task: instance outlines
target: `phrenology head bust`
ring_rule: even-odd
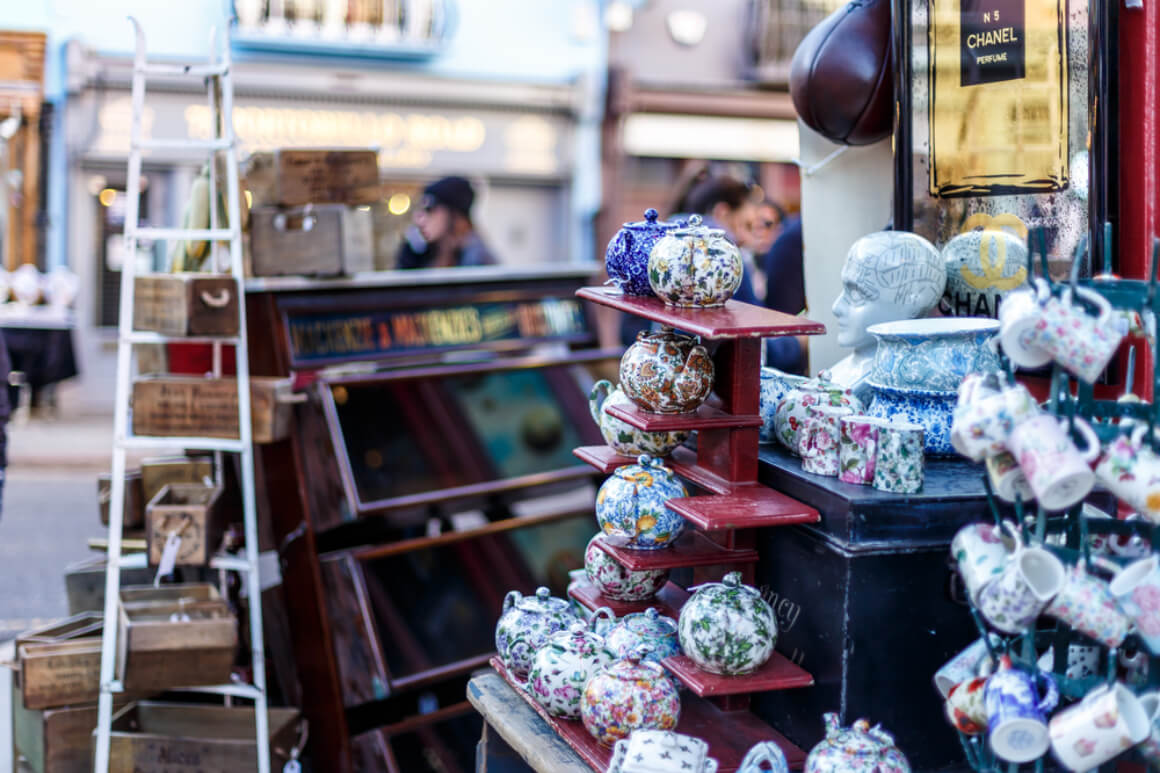
[[[841,274],[843,290],[832,308],[838,324],[838,345],[860,349],[875,343],[865,328],[881,322],[924,317],[934,309],[943,293],[946,281],[945,265],[937,249],[925,239],[913,233],[900,231],[885,231],[869,234],[857,240],[851,247]]]

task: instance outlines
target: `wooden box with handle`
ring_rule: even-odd
[[[374,269],[373,219],[370,210],[337,205],[312,205],[290,209],[263,207],[252,210],[250,270],[254,276],[308,275],[320,276],[347,275]]]
[[[239,438],[239,430],[236,380],[229,378],[210,378],[166,375],[139,378],[133,383],[132,400],[132,431],[137,436],[190,436],[224,438]],[[293,403],[305,401],[305,395],[291,393],[289,379],[251,377],[252,438],[254,443],[269,443],[288,437]]]
[[[147,558],[149,566],[157,566],[161,561],[163,552],[170,533],[179,538],[174,564],[180,566],[197,566],[206,565],[219,548],[227,525],[225,510],[222,506],[222,489],[216,485],[208,486],[202,483],[182,484],[166,484],[146,506],[146,526]]]
[[[239,323],[237,281],[228,275],[189,273],[172,274],[148,274],[135,277],[133,330],[173,336],[237,336]]]

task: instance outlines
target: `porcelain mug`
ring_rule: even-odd
[[[1138,696],[1141,707],[1149,721],[1149,733],[1137,748],[1140,753],[1153,769],[1160,768],[1160,692],[1152,691]]]
[[[1040,292],[1047,290],[1046,285],[1042,283],[1039,289],[1030,287],[1009,293],[1003,300],[999,310],[1000,331],[998,336],[1004,352],[1014,364],[1024,368],[1037,368],[1047,364],[1052,358],[1051,353],[1030,342],[1030,336],[1040,318]]]
[[[993,377],[994,386],[989,383],[971,385],[966,381],[960,390],[951,428],[951,444],[959,453],[975,461],[981,461],[986,458],[1006,451],[1009,437],[1015,426],[1039,414],[1039,406],[1026,387],[1018,384],[998,386],[998,379]]]
[[[876,489],[897,493],[915,493],[922,489],[924,474],[924,429],[922,425],[899,421],[884,421],[879,426],[873,485]]]
[[[979,735],[986,731],[988,718],[983,699],[984,691],[988,678],[980,676],[954,685],[948,693],[945,704],[946,717],[956,729],[967,735]]]
[[[1110,591],[1118,600],[1121,608],[1132,618],[1137,632],[1143,642],[1154,655],[1160,655],[1160,559],[1155,554],[1129,564],[1117,573],[1110,583]]]
[[[992,662],[984,639],[980,637],[954,656],[937,670],[933,678],[934,685],[944,699],[948,697],[950,690],[957,684],[975,677],[990,675]],[[998,634],[988,633],[993,648],[998,648],[1003,643]]]
[[[1039,674],[1045,688],[1041,694],[1032,675],[1013,668],[1009,656],[1002,656],[998,670],[988,679],[984,692],[984,702],[988,718],[989,743],[995,754],[1008,762],[1023,763],[1037,759],[1045,753],[1050,744],[1046,715],[1058,702],[1058,689],[1053,679],[1047,674]]]
[[[951,543],[951,553],[972,601],[977,604],[980,591],[991,581],[999,576],[1005,568],[1014,546],[999,527],[993,524],[975,523],[963,527],[956,534]]]
[[[1095,476],[1089,465],[1098,457],[1100,450],[1098,438],[1088,423],[1076,417],[1073,424],[1085,440],[1085,449],[1081,452],[1071,439],[1066,420],[1047,414],[1040,414],[1017,425],[1012,432],[1008,442],[1012,454],[1018,461],[1036,498],[1045,509],[1057,511],[1068,508],[1085,498],[1094,484]]]
[[[852,413],[852,409],[845,406],[818,405],[810,406],[804,429],[799,440],[799,453],[802,459],[802,469],[807,472],[820,475],[838,476],[840,464],[840,452],[841,418]]]
[[[1078,563],[1069,570],[1063,587],[1045,610],[1047,614],[1060,620],[1074,629],[1111,648],[1119,647],[1132,627],[1132,621],[1120,608],[1107,583],[1101,579],[1087,574],[1082,563]]]
[[[1072,771],[1088,771],[1096,768],[1146,739],[1149,734],[1150,722],[1140,701],[1124,684],[1118,682],[1112,685],[1102,685],[1091,691],[1078,703],[1056,714],[1049,723],[1052,751],[1062,765]]]
[[[1109,302],[1096,292],[1086,288],[1065,288],[1061,297],[1048,296],[1044,300],[1042,291],[1047,286],[1040,278],[1041,294],[1041,307],[1036,324],[1021,338],[1024,344],[1048,352],[1056,362],[1078,378],[1090,384],[1097,380],[1120,345],[1126,328],[1121,317],[1115,314]],[[1076,297],[1083,297],[1096,307],[1098,313],[1093,317],[1084,306],[1076,301]]]
[[[841,430],[839,456],[840,468],[838,478],[844,482],[862,485],[871,485],[874,479],[877,451],[879,428],[884,422],[880,419],[858,415],[842,416],[840,420]]]
[[[1145,442],[1147,426],[1139,426],[1127,437],[1123,435],[1117,436],[1107,447],[1102,458],[1095,468],[1095,475],[1112,493],[1129,504],[1154,523],[1160,523],[1160,456]]]
[[[986,459],[985,465],[991,486],[996,496],[1005,501],[1011,503],[1015,502],[1017,497],[1027,502],[1035,497],[1026,475],[1011,452],[1004,451]]]
[[[1008,634],[1018,634],[1026,631],[1065,585],[1066,572],[1062,563],[1054,554],[1042,548],[1024,546],[1019,542],[1018,533],[1011,524],[1007,524],[1017,544],[1017,548],[1001,574],[986,584],[980,591],[977,606],[980,613],[995,628]]]

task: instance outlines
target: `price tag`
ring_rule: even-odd
[[[170,575],[174,570],[176,561],[181,543],[181,537],[176,533],[171,532],[167,538],[160,559],[157,572],[157,577],[160,578]]]

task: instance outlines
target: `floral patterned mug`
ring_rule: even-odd
[[[1014,427],[1008,442],[1011,452],[1018,461],[1037,500],[1047,510],[1056,511],[1068,508],[1085,498],[1094,485],[1095,477],[1089,465],[1098,457],[1100,450],[1099,440],[1090,425],[1082,419],[1074,418],[1074,425],[1086,444],[1082,451],[1073,443],[1066,421],[1050,414],[1040,414]]]
[[[839,447],[839,479],[844,482],[862,485],[873,485],[877,453],[879,427],[887,423],[883,420],[873,417],[857,415],[842,416],[840,420],[841,429]]]
[[[840,420],[852,412],[850,408],[845,406],[816,405],[809,408],[804,431],[800,436],[799,452],[802,458],[802,469],[807,472],[820,475],[835,476],[839,475],[840,455],[839,449],[841,431]]]
[[[1145,441],[1147,426],[1136,427],[1129,438],[1121,434],[1109,444],[1095,470],[1096,477],[1119,498],[1125,501],[1154,523],[1160,523],[1160,457]]]
[[[1078,378],[1090,384],[1097,380],[1118,348],[1126,332],[1127,326],[1122,317],[1114,313],[1110,303],[1099,294],[1086,288],[1066,288],[1061,297],[1045,296],[1046,283],[1038,279],[1040,309],[1034,325],[1023,338],[1024,344],[1048,352],[1056,362]],[[1090,302],[1098,311],[1093,317],[1076,298],[1082,298]]]
[[[1109,587],[1111,592],[1118,600],[1122,609],[1133,619],[1137,632],[1148,649],[1155,655],[1160,655],[1160,559],[1155,554],[1127,565],[1112,579]]]
[[[873,484],[876,489],[896,493],[915,493],[921,490],[924,478],[924,429],[922,425],[899,421],[888,421],[879,427],[878,440]]]
[[[1052,752],[1065,769],[1078,772],[1093,770],[1147,738],[1150,730],[1149,718],[1139,700],[1122,682],[1109,685],[1102,685],[1091,691],[1078,703],[1056,714],[1049,723]]]
[[[1132,626],[1132,621],[1120,608],[1107,583],[1101,579],[1087,574],[1082,563],[1078,563],[1069,570],[1063,587],[1045,610],[1046,614],[1056,618],[1108,647],[1117,647],[1122,643]]]

